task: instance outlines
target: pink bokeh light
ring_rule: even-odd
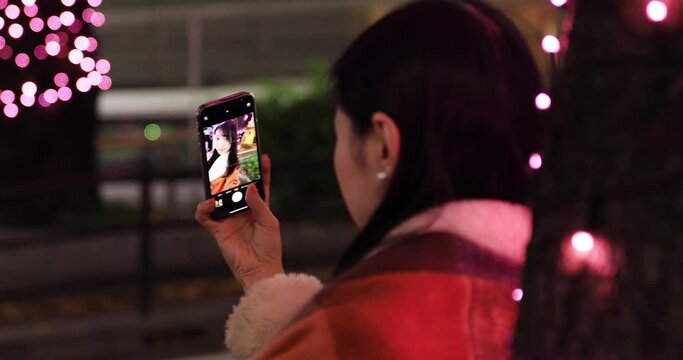
[[[49,107],[50,105],[50,103],[45,99],[45,95],[44,94],[40,94],[38,98],[38,102],[41,106],[45,107]]]
[[[111,69],[111,65],[109,61],[105,59],[101,59],[96,62],[96,69],[99,73],[103,74],[107,74]]]
[[[69,61],[74,64],[80,64],[84,57],[83,53],[80,50],[74,49],[69,52],[68,58],[69,56]]]
[[[1,49],[5,46],[6,42],[4,38],[1,35],[0,38],[0,49]]]
[[[18,67],[22,68],[26,68],[30,63],[30,58],[27,54],[23,53],[19,53],[15,58],[15,62]]]
[[[75,19],[75,17],[73,13],[69,11],[65,11],[60,14],[60,23],[66,27],[70,26],[74,23]]]
[[[4,104],[9,104],[15,101],[15,95],[13,91],[9,90],[5,90],[1,92],[0,93],[0,101]]]
[[[523,296],[523,290],[519,288],[515,288],[517,289],[514,289],[511,295],[513,300],[516,302],[518,302],[522,300]]]
[[[21,12],[20,8],[16,5],[13,4],[8,6],[5,9],[5,13],[6,17],[12,20],[17,19],[19,16]]]
[[[15,23],[9,26],[8,31],[9,35],[13,38],[18,39],[23,35],[24,31],[23,27],[19,24]]]
[[[42,60],[46,59],[48,55],[46,49],[47,48],[43,45],[38,45],[34,50],[34,55],[37,59]]]
[[[33,97],[36,94],[37,90],[37,86],[34,82],[28,81],[29,82],[25,82],[22,86],[22,93],[25,95]]]
[[[561,7],[564,6],[567,2],[567,0],[550,0],[551,4],[557,7]]]
[[[62,72],[58,73],[54,76],[54,83],[59,87],[63,87],[67,85],[68,85],[69,79],[68,75]]]
[[[60,51],[61,47],[58,42],[54,41],[49,41],[45,46],[47,54],[52,56],[56,56]]]
[[[22,0],[22,3],[26,6],[30,6],[35,5],[36,1],[37,0]]]
[[[99,86],[102,80],[102,76],[99,72],[93,71],[89,73],[88,73],[87,77],[92,86]]]
[[[89,57],[85,57],[80,63],[81,69],[86,72],[88,72],[93,71],[95,67],[95,60]]]
[[[10,45],[6,45],[0,49],[0,59],[7,60],[11,59],[11,58],[13,54],[13,49]]]
[[[62,4],[68,7],[73,6],[75,4],[75,0],[61,0]]]
[[[44,26],[44,22],[41,18],[37,18],[37,17],[30,20],[29,26],[31,29],[33,31],[37,33],[43,30]]]
[[[560,51],[561,47],[560,42],[558,38],[552,35],[546,35],[542,40],[542,47],[545,52],[550,53],[557,53]]]
[[[19,110],[17,105],[12,103],[13,104],[9,104],[5,105],[4,110],[4,114],[9,118],[15,118],[18,114],[18,110]]]
[[[97,40],[93,37],[88,37],[89,43],[88,47],[86,50],[89,52],[94,52],[97,50],[98,44]]]
[[[93,7],[97,7],[101,5],[102,4],[102,0],[88,0],[88,4]]]
[[[29,5],[24,7],[23,11],[26,16],[31,18],[35,17],[38,13],[38,6],[34,5]]]
[[[57,30],[62,26],[60,18],[57,16],[50,16],[47,20],[48,29],[49,28],[52,30]]]
[[[668,9],[667,5],[663,2],[658,0],[653,0],[648,3],[646,7],[646,13],[649,19],[654,22],[659,22],[664,21],[667,17],[668,13]]]
[[[571,242],[572,246],[575,251],[582,253],[588,253],[593,250],[594,244],[594,239],[593,235],[585,231],[578,231],[572,235]]]
[[[59,36],[58,35],[54,33],[51,33],[45,36],[45,40],[46,44],[50,42],[59,42],[60,40]]]
[[[96,12],[94,9],[90,8],[86,8],[82,13],[82,18],[86,23],[90,23],[92,15]]]
[[[112,86],[113,83],[111,78],[109,76],[105,75],[104,75],[99,85],[99,88],[102,90],[109,90]]]
[[[542,156],[538,153],[535,153],[530,156],[528,163],[530,168],[537,170],[541,168],[543,164]]]
[[[87,37],[83,36],[79,36],[74,40],[74,44],[75,48],[81,51],[85,51],[88,47],[89,45],[89,41]]]
[[[546,110],[550,108],[552,104],[552,100],[548,94],[544,93],[540,93],[536,96],[535,100],[535,104],[538,110]]]
[[[96,27],[100,27],[104,25],[106,21],[106,18],[104,14],[100,12],[96,12],[91,16],[90,20],[92,24]]]
[[[63,31],[61,31],[57,33],[58,39],[59,44],[60,42],[60,46],[67,46],[67,43],[69,39],[69,35],[65,32]]]
[[[58,91],[58,96],[61,101],[69,101],[72,97],[72,90],[68,87],[61,87]]]
[[[79,20],[77,18],[71,26],[69,26],[69,31],[70,31],[74,34],[76,34],[80,33],[83,27],[83,23]]]
[[[20,101],[22,105],[26,107],[30,107],[34,105],[35,103],[35,97],[30,95],[24,94],[22,94],[20,98]]]
[[[0,31],[3,27],[4,29],[5,21],[1,16],[0,19]]]
[[[78,79],[76,83],[76,87],[79,91],[84,93],[89,91],[90,90],[92,86],[88,79],[84,77]]]
[[[8,0],[0,0],[0,10],[1,10],[5,9],[8,4]]]
[[[57,102],[59,98],[58,96],[58,92],[54,89],[49,89],[45,91],[44,96],[45,99],[48,103],[53,104]]]

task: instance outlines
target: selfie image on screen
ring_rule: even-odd
[[[260,179],[256,133],[255,129],[254,112],[203,128],[204,140],[204,149],[206,153],[208,177],[212,196]]]

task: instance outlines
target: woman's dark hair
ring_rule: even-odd
[[[498,11],[483,3],[471,0],[453,1],[428,0],[411,3],[394,11],[369,28],[352,43],[333,67],[332,74],[338,105],[351,118],[356,135],[362,137],[371,128],[371,115],[380,110],[392,117],[402,134],[401,155],[385,197],[367,224],[343,256],[337,268],[338,274],[352,266],[380,242],[390,229],[416,213],[452,200],[487,198],[519,203],[525,202],[528,172],[526,164],[530,155],[540,147],[541,133],[534,98],[541,88],[539,73],[523,38],[511,21]]]
[[[231,145],[228,155],[228,167],[224,177],[230,176],[235,170],[239,164],[237,154],[237,136],[236,125],[234,121],[230,120],[225,122],[220,125],[214,130],[214,134],[220,130],[228,139]],[[220,155],[217,151],[214,151],[211,157],[208,162],[209,169]]]

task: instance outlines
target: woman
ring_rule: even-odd
[[[332,72],[338,105],[334,121],[337,138],[334,156],[335,169],[344,202],[360,232],[339,263],[336,277],[325,287],[309,275],[284,273],[281,261],[280,231],[278,221],[267,206],[252,185],[246,195],[251,212],[216,223],[207,216],[214,206],[210,200],[199,205],[195,217],[215,237],[226,261],[247,292],[227,322],[226,343],[239,358],[284,359],[332,358],[387,359],[414,358],[507,358],[517,307],[511,295],[516,285],[531,227],[531,215],[524,203],[528,172],[525,164],[530,154],[538,148],[540,135],[533,99],[540,89],[539,76],[525,43],[513,24],[497,11],[477,1],[418,1],[397,9],[364,32],[337,61]],[[265,186],[269,186],[270,162],[266,156],[263,160]]]
[[[215,128],[213,139],[214,149],[207,155],[209,171],[208,171],[211,188],[211,194],[216,194],[235,187],[241,183],[245,183],[250,181],[240,170],[237,154],[237,132],[233,121],[226,121]]]

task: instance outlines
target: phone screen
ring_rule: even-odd
[[[242,96],[205,107],[199,112],[200,128],[200,142],[202,154],[204,176],[207,195],[215,199],[216,209],[221,218],[248,209],[244,197],[248,184],[256,181],[260,191],[261,185],[260,152],[258,146],[257,122],[254,102],[252,96]]]

